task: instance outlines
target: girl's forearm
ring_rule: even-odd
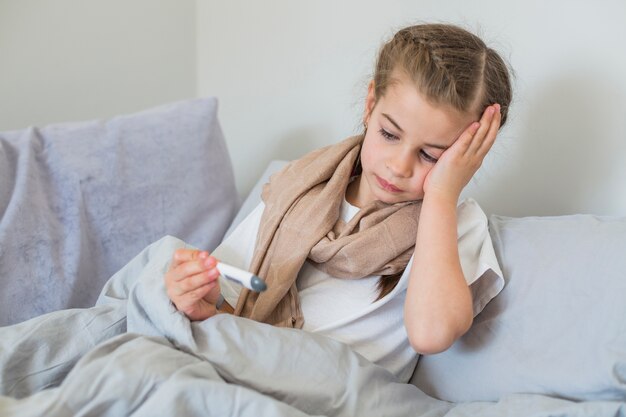
[[[413,265],[411,269],[404,311],[406,329],[413,348],[420,353],[435,353],[445,350],[459,337],[468,330],[472,322],[472,297],[461,268],[458,250],[457,235],[456,199],[433,193],[426,195],[423,201],[418,227]]]

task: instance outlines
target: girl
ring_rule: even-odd
[[[271,178],[263,189],[262,202],[211,256],[208,252],[189,249],[176,250],[165,278],[168,295],[177,309],[193,320],[204,320],[221,311],[276,325],[294,327],[325,334],[350,345],[353,349],[408,381],[419,355],[444,351],[470,328],[474,316],[502,289],[503,282],[487,230],[486,216],[472,199],[457,205],[460,194],[481,164],[506,119],[511,96],[510,78],[504,61],[475,35],[453,25],[429,24],[403,28],[381,48],[366,98],[363,119],[364,133],[313,152],[290,164]],[[220,278],[216,258],[253,272],[266,280],[269,289],[258,295]]]

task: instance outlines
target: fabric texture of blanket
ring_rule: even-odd
[[[585,416],[624,416],[626,411],[623,404],[609,402],[577,403],[535,395],[517,395],[504,398],[497,403],[472,403],[455,405],[429,397],[412,385],[397,382],[392,374],[366,360],[338,341],[299,330],[275,327],[244,318],[221,314],[201,322],[191,322],[174,308],[166,296],[163,277],[174,249],[188,246],[178,239],[166,237],[148,247],[108,281],[95,307],[54,312],[13,326],[0,328],[0,414],[6,417],[87,415],[110,416],[290,416],[499,416],[504,415],[529,417],[550,415]]]

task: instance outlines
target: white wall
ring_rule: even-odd
[[[516,71],[515,100],[508,125],[466,193],[477,198],[487,212],[514,216],[583,213],[626,215],[626,120],[626,52],[626,2],[570,0],[509,2],[491,0],[473,1],[400,0],[387,2],[368,0],[276,0],[259,2],[238,0],[197,0],[197,89],[199,95],[216,95],[220,100],[220,117],[233,159],[240,192],[245,194],[271,158],[293,159],[316,147],[332,143],[358,131],[366,85],[379,44],[401,26],[421,21],[442,21],[460,24],[477,32],[506,57]]]
[[[58,122],[110,117],[117,114],[135,111],[174,100],[196,96],[195,64],[195,0],[109,0],[105,1],[85,0],[0,0],[0,131]]]
[[[479,33],[505,56],[516,70],[515,98],[510,121],[478,175],[465,191],[479,200],[488,213],[511,215],[536,215],[582,213],[626,215],[626,143],[626,55],[623,44],[626,39],[626,2],[615,0],[592,2],[581,0],[502,2],[491,0],[460,1],[412,0],[379,1],[367,0],[270,0],[259,2],[236,0],[109,0],[0,0],[0,131],[57,122],[108,117],[195,95],[216,95],[220,100],[220,117],[232,156],[240,193],[246,194],[271,158],[293,159],[316,147],[332,143],[358,131],[365,89],[379,44],[401,26],[420,21],[444,21],[460,24]]]

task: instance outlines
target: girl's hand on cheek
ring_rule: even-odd
[[[460,136],[441,156],[435,165],[428,174],[424,183],[424,189],[425,197],[431,193],[435,193],[453,201],[457,201],[463,188],[465,187],[481,165],[484,158],[494,142],[500,125],[501,118],[499,105],[495,104],[486,108],[479,122],[472,123]]]

